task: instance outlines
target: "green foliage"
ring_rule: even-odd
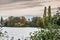
[[[58,11],[56,15],[57,16],[52,17],[51,14],[51,7],[49,5],[48,10],[48,16],[46,16],[46,6],[44,9],[43,22],[44,25],[43,26],[47,29],[42,29],[37,31],[33,33],[30,33],[31,37],[31,40],[60,40],[60,31],[58,29],[60,26],[57,25],[57,23],[54,23],[59,20],[60,17]],[[45,25],[48,24],[47,26]],[[47,19],[48,19],[48,20],[47,21]]]
[[[31,35],[31,40],[60,40],[60,36],[59,33],[60,33],[57,29],[53,29],[49,28],[51,29],[42,29],[33,33],[29,34]]]
[[[20,17],[14,17],[13,22],[16,23],[20,22]]]
[[[18,17],[15,17],[11,16],[7,18],[9,19],[5,20],[6,22],[5,21],[5,26],[12,27],[16,26],[16,27],[20,26],[18,27],[26,25],[26,19],[23,15],[22,18]]]
[[[60,12],[58,10],[57,13],[53,16],[54,20],[54,24],[56,24],[60,26]]]
[[[13,19],[15,18],[12,16],[8,17],[8,19],[6,21],[5,26],[9,26],[10,27],[14,26],[13,22],[14,24],[13,20],[14,21]]]
[[[32,19],[31,26],[34,26],[37,27],[35,26],[39,27],[43,27],[43,22],[41,17],[33,17]]]
[[[49,6],[48,9],[48,22],[51,23],[51,6]]]
[[[45,29],[47,25],[47,23],[46,12],[46,6],[44,9],[43,19],[43,23]]]
[[[27,21],[25,17],[23,15],[20,21],[21,24],[25,25]]]
[[[1,17],[1,25],[3,21],[3,17]]]
[[[19,23],[15,23],[15,27],[20,27],[22,25]]]
[[[51,25],[54,25],[54,19],[51,15],[51,6],[49,6],[48,9],[48,15],[47,17],[46,6],[44,9],[43,20],[43,22],[44,28],[48,28],[50,24]]]
[[[0,27],[0,40],[5,40],[2,38],[7,38],[7,40],[9,36],[8,36],[6,31],[3,31],[2,27]]]

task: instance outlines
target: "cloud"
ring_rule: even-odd
[[[0,0],[0,4],[6,4],[15,2],[22,1],[33,1],[31,0]]]
[[[59,3],[60,5],[60,1],[54,1],[41,3],[36,3],[36,1],[32,1],[30,2],[20,2],[9,4],[8,4],[4,6],[5,5],[1,6],[0,7],[0,15],[5,16],[16,16],[29,15],[37,15],[41,16],[43,13],[44,8],[46,5],[47,9],[50,4],[51,6],[53,9],[52,8],[53,12],[54,13],[55,13],[57,9],[55,8],[60,7]],[[44,5],[42,6],[38,6],[41,5]],[[32,6],[32,7],[31,8],[31,6]],[[39,5],[38,5],[38,4],[39,4]]]

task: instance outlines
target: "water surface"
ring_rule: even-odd
[[[24,27],[17,28],[19,27],[14,28],[16,27],[3,27],[3,30],[8,32],[7,35],[9,35],[9,40],[12,38],[10,37],[14,37],[14,40],[18,40],[19,37],[21,40],[23,40],[28,37],[30,37],[29,33],[30,35],[30,32],[38,31],[38,28],[26,27],[22,28]],[[5,40],[5,39],[4,38],[4,40]]]

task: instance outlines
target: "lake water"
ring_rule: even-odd
[[[11,37],[14,37],[14,40],[18,40],[19,37],[21,40],[23,40],[28,37],[30,37],[29,33],[30,35],[30,32],[38,31],[38,28],[26,27],[22,27],[24,28],[20,27],[21,28],[16,27],[17,28],[13,27],[3,27],[3,29],[2,27],[3,31],[7,31],[8,32],[7,35],[9,35],[9,40],[11,40]],[[4,38],[4,40],[5,40],[5,39]]]

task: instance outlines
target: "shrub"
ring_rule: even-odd
[[[59,36],[60,31],[59,33],[57,29],[53,29],[49,28],[50,29],[42,29],[33,33],[29,34],[31,35],[31,40],[60,40],[60,34]]]

